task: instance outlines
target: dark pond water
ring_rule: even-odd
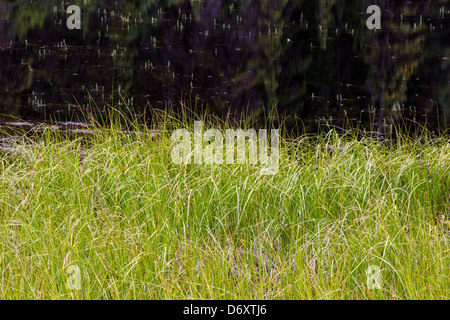
[[[62,1],[0,1],[0,111],[2,124],[14,122],[10,116],[18,117],[26,125],[50,119],[62,121],[74,120],[74,104],[101,114],[112,99],[119,102],[118,108],[141,112],[150,106],[159,108],[170,107],[178,111],[180,99],[222,115],[240,116],[251,111],[261,118],[274,119],[277,114],[290,116],[287,125],[302,121],[307,132],[316,132],[321,125],[343,125],[345,119],[371,130],[386,132],[398,123],[427,124],[432,130],[447,128],[450,123],[450,54],[449,1],[347,1],[341,0],[295,1],[278,0],[240,1],[215,0],[203,1],[172,0],[74,1],[82,9],[81,30],[67,30],[65,10],[69,4]],[[367,6],[378,3],[382,10],[382,29],[375,32],[366,28]]]

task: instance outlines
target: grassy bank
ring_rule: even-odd
[[[171,142],[169,133],[161,132],[155,137],[149,129],[141,128],[134,134],[120,132],[116,127],[100,128],[67,140],[61,132],[46,130],[45,134],[19,139],[13,147],[14,152],[0,153],[0,298],[75,299],[310,299],[414,299],[450,299],[450,144],[448,138],[425,137],[419,140],[399,139],[390,145],[370,139],[358,139],[351,134],[338,136],[332,133],[321,137],[305,137],[283,141],[279,171],[273,176],[261,176],[258,166],[240,165],[174,165],[170,159]],[[371,264],[381,269],[380,289],[368,289],[366,271]],[[71,275],[67,267],[77,265],[81,273],[81,289],[70,289],[66,284]]]

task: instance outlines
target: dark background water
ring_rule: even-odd
[[[150,107],[179,109],[181,99],[222,116],[239,116],[251,112],[259,118],[272,119],[279,115],[288,116],[287,125],[302,121],[307,132],[315,132],[323,124],[342,125],[344,118],[369,130],[387,132],[397,123],[426,124],[433,130],[449,127],[450,121],[450,30],[449,26],[450,4],[448,0],[416,1],[361,1],[327,0],[312,1],[260,0],[158,1],[154,0],[74,1],[82,10],[81,30],[67,30],[65,11],[69,3],[61,1],[0,1],[0,111],[3,123],[12,121],[7,115],[18,117],[31,123],[52,119],[74,120],[74,105],[102,113],[113,98],[121,103],[116,107],[141,112]],[[367,6],[378,4],[382,10],[382,30],[375,32],[366,28]]]

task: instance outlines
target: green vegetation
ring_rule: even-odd
[[[69,138],[61,131],[44,130],[44,134],[20,138],[13,147],[14,152],[0,152],[0,297],[4,299],[284,299],[450,299],[450,142],[448,137],[435,137],[425,134],[419,139],[400,137],[390,144],[350,133],[338,135],[334,132],[313,137],[285,138],[282,145],[280,169],[275,176],[261,176],[257,166],[237,165],[174,165],[170,158],[171,138],[168,129],[186,126],[165,115],[157,120],[162,129],[157,135],[148,127],[131,125],[132,133],[122,131],[118,124],[91,127],[91,132]],[[381,268],[381,290],[368,290],[366,271],[371,264]],[[81,290],[70,290],[66,284],[70,275],[66,269],[75,264],[81,269]]]

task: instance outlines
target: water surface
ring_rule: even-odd
[[[180,109],[179,101],[183,100],[223,116],[239,116],[253,111],[260,118],[276,119],[278,115],[289,116],[288,123],[301,122],[307,132],[316,132],[320,126],[343,125],[347,120],[368,130],[387,132],[399,122],[418,125],[426,124],[430,129],[446,128],[450,123],[450,93],[449,58],[450,52],[449,1],[347,1],[342,0],[298,1],[275,0],[245,1],[206,0],[200,1],[175,0],[169,1],[72,1],[82,8],[81,30],[67,30],[65,10],[68,4],[62,1],[10,1],[0,0],[0,113],[4,114],[2,123],[14,121],[13,116],[32,124],[50,119],[61,121],[74,121],[74,104],[97,113],[105,112],[105,104],[117,104],[118,108],[141,112],[150,107]],[[366,28],[366,8],[377,2],[383,13],[382,30],[375,32]]]

